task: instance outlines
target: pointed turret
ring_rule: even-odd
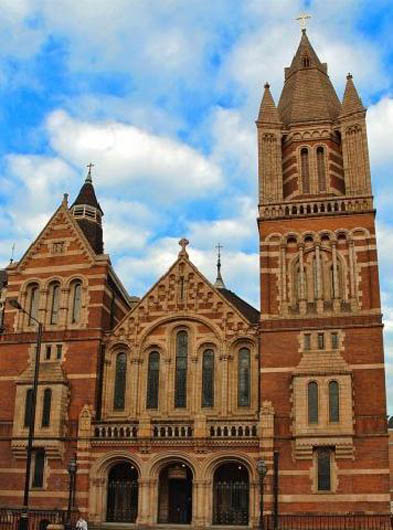
[[[349,73],[347,76],[347,80],[346,87],[344,93],[342,105],[341,116],[342,116],[358,112],[362,112],[366,110],[362,103],[360,96],[359,96],[353,81],[353,76]]]
[[[341,112],[341,105],[333,86],[327,74],[327,63],[321,63],[306,34],[306,30],[302,30],[302,35],[298,49],[289,68],[285,68],[285,82],[278,106],[279,117],[286,126],[296,123],[308,122],[329,121],[335,120]]]
[[[281,122],[278,111],[271,93],[269,83],[265,83],[264,88],[264,92],[259,111],[257,122],[257,124],[281,124]]]
[[[103,211],[97,199],[93,184],[91,170],[94,164],[88,164],[88,173],[84,183],[78,195],[70,209],[95,252],[99,254],[103,253],[103,240],[102,221]]]
[[[221,274],[221,256],[220,251],[222,247],[223,246],[219,244],[215,247],[218,249],[217,266],[217,275],[216,280],[213,286],[219,289],[224,289],[226,288]]]

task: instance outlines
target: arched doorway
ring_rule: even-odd
[[[193,477],[191,469],[185,464],[180,462],[174,462],[164,467],[161,471],[159,477],[159,492],[158,515],[158,522],[165,524],[190,524],[192,517],[192,483]]]
[[[243,464],[231,462],[220,465],[216,470],[214,474],[213,489],[213,524],[222,525],[248,525],[249,515],[249,472]]]
[[[107,509],[107,522],[128,522],[133,523],[136,521],[138,510],[138,473],[134,465],[129,462],[124,462],[114,465],[110,470],[108,476]]]

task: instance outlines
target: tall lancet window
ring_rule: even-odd
[[[125,400],[126,378],[126,368],[127,358],[125,353],[119,353],[116,358],[115,374],[114,397],[114,410],[124,410],[125,406]]]
[[[186,331],[182,330],[177,333],[176,340],[176,363],[175,386],[175,408],[186,408],[186,403],[187,395],[186,391],[187,387],[187,373],[188,351],[188,335]]]
[[[149,356],[148,372],[147,393],[147,409],[158,409],[159,387],[159,371],[160,357],[158,351],[152,351]]]
[[[82,284],[80,279],[72,284],[72,306],[71,323],[78,323],[81,317],[82,297]]]
[[[309,152],[307,148],[303,148],[302,150],[301,148],[301,167],[302,185],[302,189],[304,194],[309,194],[310,192],[310,186],[309,163]]]
[[[319,417],[318,408],[318,385],[315,381],[311,381],[313,382],[308,383],[308,424],[314,424],[318,423],[318,415]]]
[[[36,284],[31,284],[28,288],[28,310],[29,314],[28,321],[28,325],[31,326],[35,321],[33,320],[38,318],[39,302],[39,286]]]
[[[322,147],[318,147],[317,150],[317,165],[318,179],[318,183],[319,191],[322,192],[326,191],[326,176],[325,161],[324,148]]]
[[[214,353],[212,349],[208,349],[203,352],[202,371],[202,407],[214,407]]]
[[[58,323],[58,317],[60,298],[60,284],[56,282],[51,284],[50,289],[50,324],[54,325]]]
[[[48,427],[50,424],[51,405],[52,399],[52,393],[51,389],[47,388],[44,392],[43,399],[42,420],[41,424],[43,428],[44,427]]]
[[[238,407],[248,407],[250,404],[250,350],[247,348],[241,348],[239,352],[238,363]]]
[[[330,381],[329,386],[329,422],[339,422],[340,417],[339,410],[339,385],[337,381]]]

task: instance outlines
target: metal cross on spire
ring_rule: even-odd
[[[217,249],[217,277],[214,286],[217,288],[225,288],[225,285],[222,278],[221,273],[221,250],[224,246],[219,243],[218,243],[215,248]]]
[[[295,20],[299,22],[300,26],[302,31],[305,32],[307,27],[307,21],[312,18],[311,15],[304,13],[303,13],[299,15]]]
[[[92,178],[91,171],[94,166],[95,166],[94,164],[90,162],[86,167],[88,168],[88,173],[86,178],[86,182],[92,182]]]

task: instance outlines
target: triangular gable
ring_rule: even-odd
[[[115,328],[112,332],[117,336],[121,336],[133,334],[130,328],[134,327],[134,323],[139,322],[138,327],[142,327],[164,317],[189,314],[196,314],[215,322],[221,327],[223,315],[232,315],[229,324],[233,328],[246,330],[256,325],[243,315],[241,311],[224,296],[220,293],[220,289],[215,288],[188,258],[184,253],[180,253],[179,257],[169,269],[152,287],[131,310]]]
[[[55,231],[55,227],[61,225],[65,225],[66,229],[69,233],[66,237],[74,236],[74,240],[89,263],[93,263],[96,257],[94,252],[82,231],[68,209],[67,203],[64,200],[47,223],[36,239],[32,243],[28,248],[20,260],[16,265],[16,270],[24,270],[34,257],[51,238],[50,236]]]

